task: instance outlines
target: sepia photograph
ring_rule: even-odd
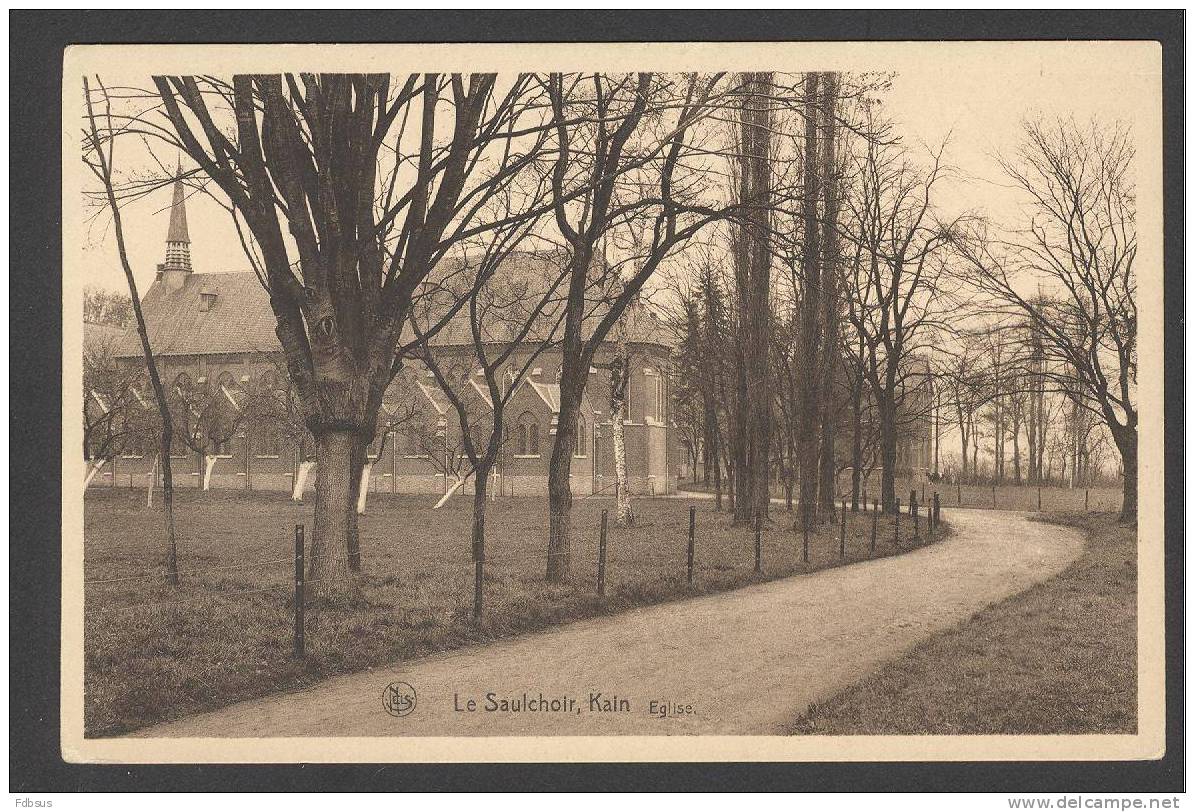
[[[1053,761],[1159,759],[1166,753],[1163,476],[1162,47],[1151,41],[858,42],[343,45],[69,45],[62,61],[62,758],[72,763]]]

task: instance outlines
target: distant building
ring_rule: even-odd
[[[268,295],[255,273],[196,273],[192,268],[183,184],[176,182],[166,242],[166,257],[141,303],[163,384],[174,394],[196,391],[208,392],[211,414],[179,416],[175,423],[185,426],[210,421],[211,437],[204,454],[176,441],[175,482],[181,486],[224,488],[290,490],[302,463],[313,451],[294,427],[278,421],[236,419],[253,391],[283,391],[285,374]],[[409,362],[387,392],[381,424],[394,415],[413,416],[374,442],[369,490],[396,492],[440,492],[452,484],[442,459],[456,447],[460,430],[456,415],[428,370]],[[625,430],[631,491],[643,494],[673,492],[683,454],[677,449],[670,405],[671,343],[650,313],[644,312],[628,341],[631,362]],[[506,410],[508,441],[491,488],[502,494],[546,493],[547,469],[558,418],[560,352],[549,348],[531,365],[525,378],[509,381],[518,388]],[[572,468],[574,493],[585,494],[613,488],[614,471],[609,414],[609,371],[599,366],[609,361],[615,348],[611,342],[599,349],[586,391]],[[153,442],[131,442],[106,471],[102,481],[145,484],[154,464]],[[473,356],[466,325],[451,322],[432,342],[438,354],[467,364]],[[498,274],[544,275],[544,265],[558,260],[549,253],[514,254]],[[144,366],[138,335],[130,330],[116,346],[113,355],[124,368]],[[516,352],[511,370],[521,367],[528,354]],[[480,409],[488,405],[482,387],[476,387]],[[217,437],[217,424],[234,428]],[[141,396],[153,404],[147,386]]]

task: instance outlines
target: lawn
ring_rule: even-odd
[[[1083,734],[1134,733],[1137,725],[1136,630],[1136,530],[1116,523],[1113,514],[1054,514],[1042,520],[1082,528],[1089,539],[1081,559],[1055,578],[992,606],[957,627],[922,643],[906,656],[822,704],[815,705],[793,725],[792,733],[833,735],[988,734]]]
[[[763,572],[754,574],[754,539],[750,528],[732,527],[728,515],[715,513],[711,502],[698,499],[694,585],[685,583],[689,501],[670,499],[636,499],[637,526],[625,530],[610,526],[605,597],[595,594],[600,510],[614,507],[611,500],[581,499],[575,503],[572,577],[568,583],[550,586],[543,579],[547,513],[545,498],[500,498],[488,507],[485,611],[480,624],[471,620],[473,569],[469,559],[470,498],[459,498],[432,512],[435,496],[373,495],[361,526],[363,564],[361,597],[354,605],[307,609],[307,657],[293,659],[293,526],[311,523],[311,509],[273,493],[179,491],[176,495],[181,585],[171,589],[161,580],[160,512],[146,508],[142,490],[95,488],[86,493],[85,510],[85,723],[88,736],[113,735],[157,722],[308,684],[321,678],[538,629],[568,621],[822,569],[871,557],[871,516],[848,516],[846,555],[840,558],[839,525],[824,524],[811,531],[809,564],[801,561],[801,537],[792,530],[791,516],[778,509],[761,534]],[[905,515],[900,522],[901,545],[894,544],[892,517],[879,517],[876,557],[902,552],[913,545],[911,520]],[[923,517],[920,542],[926,543]]]
[[[917,483],[919,502],[927,504],[936,490],[943,508],[956,507],[1053,512],[1107,512],[1120,510],[1123,495],[1121,487],[1105,486],[1085,488],[1072,488],[1054,485],[1037,486],[1005,484],[999,486],[940,483]],[[906,505],[914,484],[907,479],[897,478],[896,495]],[[712,493],[712,487],[705,484],[681,481],[679,488],[686,491]],[[879,479],[873,479],[864,490],[869,502],[880,497]],[[784,490],[774,483],[772,493],[774,498],[784,498]],[[849,481],[844,477],[840,484],[849,490]]]

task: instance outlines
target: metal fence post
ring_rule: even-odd
[[[695,507],[690,505],[689,514],[688,547],[687,548],[687,583],[692,586],[693,580],[695,536]]]
[[[301,658],[305,656],[305,620],[304,543],[304,528],[303,524],[297,524],[294,531],[294,541],[295,559],[294,626],[293,653],[296,658]]]
[[[762,569],[761,525],[761,516],[757,513],[755,517],[754,536],[755,551],[754,568],[755,573],[761,573]]]
[[[484,516],[480,516],[478,523],[478,537],[474,542],[473,548],[474,568],[474,588],[473,619],[478,622],[481,617],[483,606],[484,550]]]
[[[846,532],[846,501],[843,497],[842,504],[842,510],[840,528],[840,559],[844,560],[846,556],[846,540],[845,536]]]
[[[599,541],[598,560],[597,591],[598,595],[604,596],[605,592],[606,561],[607,553],[607,541],[608,511],[604,508],[601,513],[601,524]]]

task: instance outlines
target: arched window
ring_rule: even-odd
[[[577,423],[577,427],[574,445],[574,456],[578,457],[582,457],[586,456],[587,440],[586,432],[587,428],[584,417],[579,417]]]
[[[537,418],[530,412],[524,412],[519,418],[517,425],[516,444],[516,454],[522,456],[539,456],[539,432]]]

